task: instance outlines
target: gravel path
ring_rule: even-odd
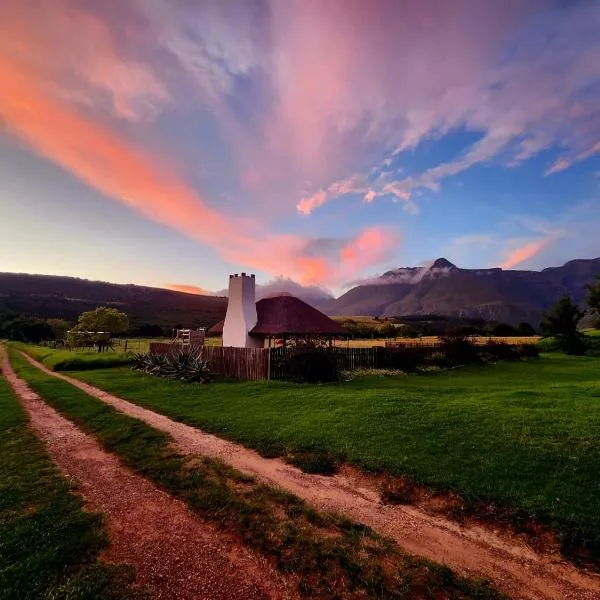
[[[432,516],[414,507],[381,505],[378,490],[363,479],[345,473],[331,477],[306,474],[278,459],[265,459],[253,451],[173,420],[115,396],[88,384],[60,373],[51,372],[38,362],[27,356],[31,363],[45,372],[69,383],[119,410],[171,435],[181,452],[193,454],[202,454],[219,459],[242,472],[253,475],[268,484],[278,486],[298,496],[317,509],[341,513],[393,539],[408,552],[442,563],[467,576],[480,575],[492,581],[497,588],[513,598],[527,600],[600,600],[600,576],[575,567],[561,558],[559,554],[538,554],[519,539],[510,540],[496,535],[485,528],[474,526],[466,527],[438,516]]]
[[[254,600],[295,598],[291,585],[268,565],[266,561],[229,540],[212,526],[199,520],[185,505],[121,465],[115,456],[104,451],[98,443],[49,406],[15,374],[5,356],[2,361],[2,370],[28,414],[33,429],[44,443],[52,459],[74,484],[91,511],[103,513],[111,544],[102,558],[111,562],[132,564],[136,569],[136,583],[147,587],[153,599],[178,600]]]

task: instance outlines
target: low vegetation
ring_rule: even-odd
[[[28,426],[25,414],[12,394],[6,381],[0,375],[0,600],[66,599],[70,600],[122,600],[143,597],[141,592],[134,592],[130,585],[132,574],[127,568],[97,562],[99,553],[107,543],[100,516],[83,511],[82,502],[70,492],[68,482],[61,476]]]
[[[381,377],[369,376],[334,384],[309,386],[280,382],[215,383],[196,388],[119,369],[75,373],[75,376],[147,408],[249,446],[271,456],[317,451],[332,455],[337,462],[345,460],[369,470],[409,476],[416,482],[435,488],[457,491],[466,501],[485,500],[540,520],[561,533],[566,550],[571,543],[586,543],[598,554],[600,538],[600,497],[596,491],[600,476],[600,454],[596,443],[600,433],[600,395],[599,364],[596,358],[551,354],[534,361],[501,363],[426,374]]]
[[[131,364],[134,356],[133,353],[122,353],[118,352],[104,353],[99,353],[96,351],[73,351],[48,348],[48,347],[28,345],[17,343],[11,343],[14,347],[26,351],[37,360],[41,362],[48,368],[54,371],[63,371],[88,370],[97,368],[102,369],[125,366]]]
[[[367,528],[340,517],[316,513],[294,496],[265,486],[217,461],[201,457],[187,457],[175,452],[168,436],[137,420],[120,413],[68,384],[45,374],[28,364],[22,356],[12,349],[11,358],[20,375],[41,395],[60,412],[97,438],[109,451],[115,453],[131,468],[182,499],[195,511],[238,537],[240,541],[265,554],[278,569],[295,574],[298,579],[298,589],[303,597],[390,598],[407,598],[495,599],[501,597],[485,583],[457,577],[447,568],[407,556],[391,542],[380,537]],[[150,380],[163,385],[171,382],[122,370],[137,380]]]
[[[203,358],[202,351],[191,347],[183,348],[175,348],[164,354],[156,354],[148,353],[135,355],[132,362],[132,369],[148,374],[193,383],[208,383],[213,378],[207,362]]]

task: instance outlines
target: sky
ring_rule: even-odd
[[[225,288],[229,273],[254,272],[260,282],[287,280],[340,292],[349,282],[400,266],[414,266],[442,256],[462,267],[538,269],[600,254],[600,0],[503,0],[499,3],[469,0],[0,0],[0,271],[56,274],[201,292]]]

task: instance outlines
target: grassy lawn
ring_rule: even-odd
[[[367,377],[344,383],[315,386],[273,382],[219,383],[197,386],[154,378],[123,369],[77,372],[75,376],[146,407],[265,452],[322,450],[371,470],[386,470],[393,474],[408,474],[418,481],[435,487],[455,489],[468,499],[485,499],[516,510],[523,510],[563,530],[597,542],[600,535],[600,359],[552,354],[533,361],[472,367],[439,373],[391,377]]]
[[[133,592],[129,585],[131,573],[123,568],[97,562],[98,553],[107,545],[100,517],[83,511],[81,501],[70,492],[68,483],[54,466],[40,442],[28,427],[25,414],[12,394],[6,381],[0,376],[0,600],[18,599],[121,600],[142,596]]]
[[[40,346],[28,345],[15,342],[11,342],[11,345],[17,348],[25,350],[31,355],[50,369],[55,371],[76,370],[86,370],[98,368],[102,369],[127,365],[131,362],[133,354],[128,352],[107,352],[99,353],[95,350],[80,350],[74,351],[48,348]]]
[[[189,459],[174,450],[169,437],[138,420],[123,414],[66,383],[39,371],[11,347],[11,362],[21,377],[28,381],[29,385],[60,412],[97,438],[108,450],[116,454],[131,468],[185,501],[192,510],[238,536],[240,541],[260,551],[281,570],[296,574],[302,597],[340,597],[351,591],[361,597],[409,599],[423,589],[429,590],[432,598],[495,600],[502,597],[484,582],[456,577],[449,569],[405,554],[390,541],[378,536],[365,527],[341,517],[316,513],[294,496],[265,486],[217,461],[204,458]]]

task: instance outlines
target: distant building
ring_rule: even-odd
[[[238,347],[264,347],[265,339],[285,339],[289,337],[313,337],[318,336],[334,338],[348,336],[345,329],[326,315],[298,298],[287,294],[266,298],[256,302],[255,275],[229,275],[229,300],[225,320],[218,323],[209,330],[210,333],[223,335],[223,346]]]

